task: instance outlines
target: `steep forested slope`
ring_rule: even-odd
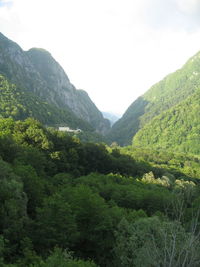
[[[7,38],[2,34],[0,34],[0,74],[1,74],[18,87],[23,89],[25,94],[28,90],[39,102],[46,102],[50,107],[50,104],[57,115],[58,124],[60,121],[59,115],[60,109],[64,110],[69,114],[73,114],[69,121],[72,121],[74,116],[90,124],[98,132],[104,134],[106,133],[110,126],[108,120],[104,119],[101,113],[91,100],[86,92],[82,90],[77,90],[70,82],[62,67],[54,60],[50,53],[42,49],[32,49],[27,52],[23,51],[18,45]],[[36,107],[40,110],[40,104]],[[60,117],[63,118],[62,111]],[[44,122],[48,125],[48,120]],[[66,119],[62,121],[66,123]],[[81,128],[80,124],[79,128]],[[54,118],[55,120],[55,113]]]
[[[180,69],[164,78],[163,80],[153,86],[143,95],[133,102],[131,106],[127,110],[121,119],[113,126],[111,131],[109,135],[111,141],[116,141],[122,145],[128,144],[131,142],[132,138],[137,132],[142,127],[156,116],[160,114],[164,111],[176,105],[190,96],[200,87],[200,52],[193,57]]]
[[[180,151],[189,153],[200,154],[200,91],[199,89],[195,94],[183,101],[181,103],[157,116],[142,128],[135,136],[133,140],[133,146],[151,146],[155,148],[165,148],[170,149],[176,151]]]

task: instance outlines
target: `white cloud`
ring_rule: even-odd
[[[184,13],[189,14],[199,14],[200,12],[200,1],[198,0],[176,0],[177,3],[181,11],[182,10]]]

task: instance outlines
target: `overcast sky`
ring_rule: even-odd
[[[25,50],[34,47],[42,47],[49,51],[53,56],[63,67],[72,83],[79,89],[86,90],[99,109],[103,111],[111,111],[117,113],[123,113],[133,101],[166,75],[181,67],[187,59],[200,50],[200,0],[55,0],[0,0],[0,31],[9,38],[15,41]]]

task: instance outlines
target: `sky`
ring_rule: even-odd
[[[85,89],[98,108],[102,111],[107,111],[119,114],[123,114],[128,107],[134,100],[167,75],[181,67],[188,59],[200,50],[200,0],[55,0],[0,0],[0,31],[9,38],[17,43],[25,50],[35,47],[46,48],[61,65],[77,89]]]

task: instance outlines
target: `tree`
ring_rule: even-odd
[[[72,253],[69,252],[64,250],[64,251],[59,248],[55,248],[54,250],[49,257],[45,260],[39,261],[41,262],[33,265],[31,266],[34,267],[53,267],[57,266],[62,267],[96,267],[98,266],[91,261],[85,261],[73,258]]]
[[[60,194],[57,193],[45,199],[42,207],[37,209],[36,221],[36,225],[35,232],[33,238],[35,245],[36,243],[36,248],[40,253],[44,253],[49,250],[54,248],[56,245],[62,248],[72,247],[74,243],[79,235],[76,224],[75,217],[70,206]]]
[[[133,223],[129,223],[125,220],[122,220],[116,233],[116,245],[114,249],[115,253],[115,265],[120,267],[124,266],[131,267],[142,266],[147,267],[151,266],[166,267],[197,267],[200,263],[200,258],[199,254],[200,248],[199,234],[194,231],[188,232],[183,228],[180,222],[176,221],[160,220],[156,217],[151,217],[149,218],[140,219]]]
[[[1,172],[0,181],[0,234],[4,236],[4,238],[8,240],[10,245],[10,250],[11,254],[15,254],[16,250],[16,244],[24,237],[25,233],[25,226],[28,220],[27,213],[27,197],[23,190],[23,185],[19,177],[13,173],[12,169],[8,164],[1,160],[0,161],[0,174]]]

